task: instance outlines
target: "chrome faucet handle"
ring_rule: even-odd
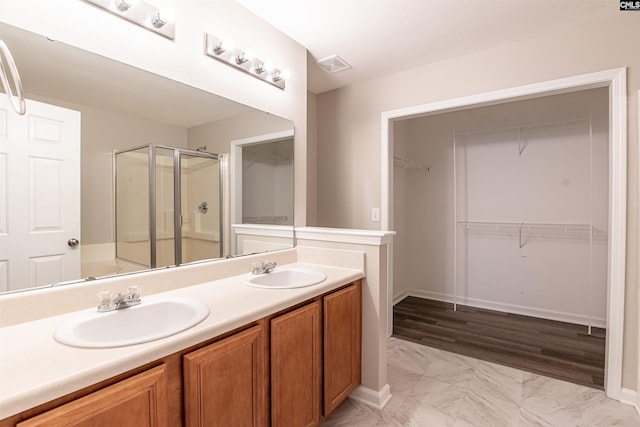
[[[99,292],[98,293],[97,295],[99,300],[98,311],[105,311],[109,309],[112,304],[115,294],[115,292],[108,290],[104,290]]]
[[[252,274],[256,275],[261,274],[261,262],[253,262],[251,266],[252,272]]]
[[[269,273],[273,271],[276,268],[277,264],[275,261],[271,260],[266,260],[263,264],[263,268],[265,273]]]
[[[276,261],[265,260],[261,262],[253,262],[252,265],[252,274],[258,275],[259,274],[263,274],[272,272],[276,267]]]
[[[127,291],[128,289],[127,299],[130,300],[139,300],[140,298],[140,289],[138,285],[130,285],[132,286],[128,286]]]
[[[127,293],[122,294],[114,291],[100,291],[98,294],[99,301],[98,312],[104,312],[116,310],[133,306],[141,303],[140,294],[140,288],[136,285],[132,285],[127,288]]]

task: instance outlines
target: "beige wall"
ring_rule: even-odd
[[[627,276],[624,347],[623,386],[635,390],[638,364],[637,348],[638,334],[637,328],[638,252],[639,185],[638,180],[638,92],[640,82],[640,13],[621,13],[614,17],[551,34],[514,43],[364,82],[318,96],[318,136],[317,153],[318,175],[318,226],[376,229],[381,225],[370,221],[371,208],[381,206],[380,181],[381,112],[417,105],[619,67],[627,67],[628,111],[628,190]]]
[[[308,120],[307,124],[308,128],[307,151],[307,225],[314,226],[318,224],[317,215],[317,127],[317,95],[308,92],[307,110],[308,112]]]
[[[190,128],[188,131],[188,140],[189,148],[196,149],[201,146],[206,146],[208,152],[215,153],[230,153],[230,142],[236,140],[258,136],[266,134],[289,130],[293,129],[293,124],[291,121],[269,114],[260,111],[256,111],[230,117]]]

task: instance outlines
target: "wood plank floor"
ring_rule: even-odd
[[[459,305],[454,313],[452,304],[408,296],[394,306],[394,336],[414,342],[543,375],[603,390],[605,353],[605,329],[592,328],[592,336],[588,335],[586,326],[579,325]]]

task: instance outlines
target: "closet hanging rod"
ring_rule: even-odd
[[[474,137],[485,136],[514,131],[526,131],[530,130],[560,126],[566,126],[580,124],[587,124],[591,121],[587,118],[582,118],[580,119],[562,120],[536,123],[527,125],[513,126],[498,128],[494,128],[473,130],[456,132],[454,136],[463,138],[468,137]]]
[[[471,221],[458,221],[457,223],[459,227],[466,229],[485,230],[508,230],[531,231],[538,231],[566,233],[589,233],[593,226],[587,224],[565,223],[544,223],[522,222],[493,222]]]
[[[421,163],[411,160],[405,158],[394,154],[394,165],[404,170],[421,170],[429,173],[430,167],[425,166]]]
[[[0,40],[0,81],[5,90],[6,94],[13,109],[19,115],[24,115],[26,111],[26,106],[22,84],[18,71],[12,56],[7,46],[4,41]],[[7,67],[12,78],[17,93],[14,94],[8,78]]]
[[[276,222],[276,223],[280,223],[284,222],[288,220],[288,216],[250,216],[248,217],[243,217],[243,223],[255,223],[260,224]]]
[[[243,156],[247,157],[251,157],[255,160],[256,159],[260,159],[272,161],[288,161],[292,159],[288,156],[268,153],[263,153],[258,151],[248,150],[243,151]]]

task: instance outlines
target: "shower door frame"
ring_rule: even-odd
[[[157,144],[146,144],[122,150],[114,151],[113,169],[114,183],[114,206],[117,213],[117,165],[116,156],[119,154],[147,149],[148,162],[149,196],[149,246],[150,254],[148,267],[152,269],[157,268],[157,251],[156,188],[156,149],[173,150],[173,183],[174,187],[173,198],[174,212],[173,216],[174,230],[173,236],[174,242],[174,265],[182,265],[182,203],[181,178],[182,155],[205,158],[218,161],[218,177],[219,219],[218,223],[219,231],[220,251],[218,257],[222,256],[222,243],[224,238],[223,215],[223,172],[220,166],[221,155],[217,154],[194,150]],[[118,256],[117,247],[117,215],[114,215],[114,222],[116,259],[125,259]],[[126,259],[129,262],[137,262]]]
[[[223,216],[223,180],[222,169],[220,166],[221,156],[217,154],[194,150],[156,145],[152,147],[170,148],[174,148],[174,241],[174,257],[175,265],[182,265],[182,259],[182,188],[181,184],[182,176],[182,156],[185,155],[192,157],[206,158],[218,161],[218,203],[219,215],[218,219],[219,239],[219,253],[217,258],[223,257],[223,247],[222,242],[224,241]],[[155,211],[153,218],[155,223]]]

